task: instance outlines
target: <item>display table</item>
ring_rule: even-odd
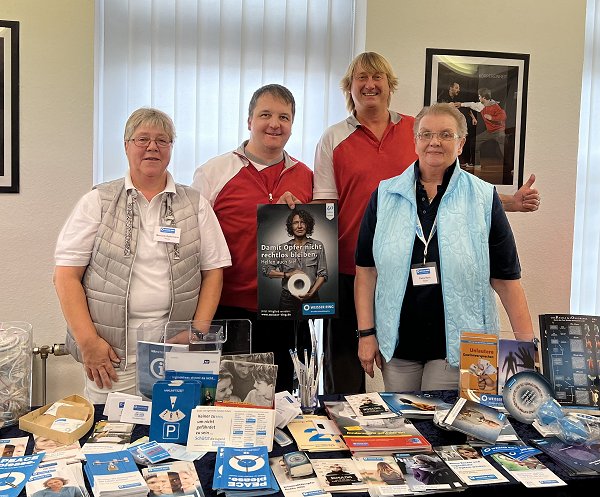
[[[519,483],[488,485],[467,488],[461,495],[466,496],[499,496],[506,497],[511,494],[516,495],[535,495],[569,497],[581,497],[595,495],[596,490],[600,483],[600,477],[570,477],[545,454],[535,456],[566,482],[568,486],[539,489],[528,489]],[[458,444],[465,443],[466,436],[458,432],[445,431],[437,427],[429,420],[414,420],[414,424],[433,446]],[[194,463],[205,493],[207,497],[214,497],[218,494],[213,491],[211,486],[215,462],[215,453],[207,453],[204,457]],[[510,420],[519,436],[526,442],[532,438],[540,438],[538,432],[530,426]],[[0,438],[8,438],[31,435],[15,426],[0,429]],[[310,458],[330,458],[349,457],[350,453],[346,451],[313,454],[309,453]],[[295,444],[282,448],[275,443],[270,456],[278,456],[298,449]],[[447,402],[452,403],[456,400],[457,391],[431,392]],[[137,425],[133,431],[132,441],[148,434],[148,426]],[[335,493],[336,496],[368,497],[368,493]],[[95,413],[95,422],[105,418],[102,416],[103,406],[96,406]],[[343,400],[342,396],[321,396],[319,400]],[[31,454],[33,449],[33,437],[30,436],[26,454]],[[91,432],[81,439],[83,444]],[[272,495],[282,496],[282,493]],[[21,495],[25,496],[24,490]]]

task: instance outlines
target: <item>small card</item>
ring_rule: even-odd
[[[57,418],[50,427],[53,431],[54,430],[65,433],[70,433],[72,432],[84,424],[84,420],[73,419],[69,418]]]
[[[152,402],[134,399],[125,399],[120,419],[121,422],[133,423],[137,424],[150,425],[152,408]]]
[[[173,227],[157,226],[154,231],[154,241],[170,243],[179,243],[181,235],[181,229]]]
[[[117,392],[110,392],[108,394],[103,413],[103,415],[107,416],[108,420],[112,422],[116,422],[120,421],[122,411],[125,399],[133,399],[142,400],[142,396],[128,394]]]

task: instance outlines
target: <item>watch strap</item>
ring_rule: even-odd
[[[357,330],[357,337],[360,338],[366,337],[368,336],[375,335],[376,333],[376,329],[374,328],[368,328],[370,329],[361,330]]]

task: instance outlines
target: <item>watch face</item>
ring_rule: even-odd
[[[529,371],[524,371],[515,374],[507,380],[504,386],[503,393],[503,401],[505,407],[512,417],[521,422],[530,424],[535,420],[540,406],[548,400],[555,397],[553,390],[547,379],[537,372]]]

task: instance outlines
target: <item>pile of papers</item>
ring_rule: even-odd
[[[133,456],[126,450],[122,451],[92,454],[86,454],[85,472],[95,497],[138,497],[146,496],[149,490],[134,461]]]

